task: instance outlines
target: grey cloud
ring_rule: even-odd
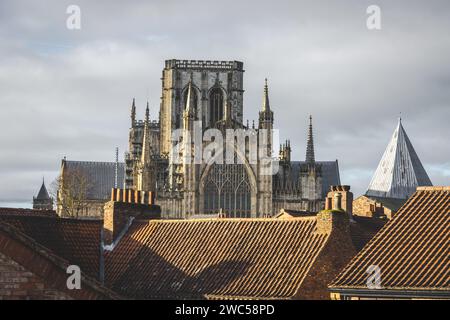
[[[70,31],[65,28],[66,7],[74,1],[54,1],[43,3],[24,1],[1,1],[0,9],[0,203],[19,202],[29,205],[31,197],[36,193],[43,175],[49,181],[55,178],[63,155],[71,159],[107,161],[113,159],[115,146],[126,151],[129,107],[132,97],[137,98],[139,111],[143,115],[145,100],[150,99],[152,117],[157,118],[161,86],[160,78],[164,60],[172,58],[243,60],[245,68],[245,118],[256,119],[261,103],[263,79],[269,77],[271,103],[275,112],[275,121],[282,139],[291,138],[294,158],[304,158],[307,120],[309,114],[313,114],[317,157],[324,160],[339,158],[343,183],[350,183],[357,194],[364,192],[396,124],[397,118],[401,112],[406,130],[434,184],[449,184],[450,152],[448,145],[450,109],[450,3],[446,1],[375,1],[382,8],[382,31],[370,32],[365,27],[365,10],[373,1],[200,1],[75,1],[82,9],[82,31]]]

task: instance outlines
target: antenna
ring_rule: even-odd
[[[116,147],[115,158],[115,176],[114,187],[117,188],[118,188],[118,170],[119,154],[119,149],[120,148]]]

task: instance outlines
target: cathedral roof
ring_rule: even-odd
[[[370,196],[389,198],[393,198],[406,199],[415,191],[417,186],[431,186],[432,184],[406,133],[402,125],[401,120],[399,120],[398,124],[386,149],[371,181],[366,194]]]
[[[79,161],[73,161],[63,160],[63,169],[65,172],[76,171],[85,174],[89,183],[87,193],[87,200],[109,200],[111,193],[111,189],[115,187],[115,170],[116,162],[101,162]],[[117,183],[119,187],[124,185],[125,165],[126,164],[118,162],[118,170]]]
[[[321,167],[322,171],[322,197],[325,198],[330,189],[330,186],[335,185],[341,185],[340,178],[338,162],[337,160],[333,161],[315,161],[315,163]],[[309,164],[305,161],[291,161],[291,178],[294,183],[298,181],[301,168]],[[281,174],[281,172],[278,173]]]
[[[413,195],[397,213],[351,261],[336,278],[330,286],[331,290],[367,290],[367,282],[368,276],[367,271],[370,266],[379,266],[381,273],[381,286],[383,290],[402,291],[411,291],[419,292],[432,290],[436,293],[438,291],[450,298],[450,286],[448,250],[450,220],[448,215],[450,210],[450,187],[419,187]]]

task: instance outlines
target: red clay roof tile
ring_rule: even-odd
[[[330,285],[330,289],[367,289],[366,281],[369,276],[366,272],[370,265],[375,265],[381,267],[381,286],[385,289],[418,290],[450,290],[450,282],[449,253],[448,246],[450,238],[450,187],[426,187],[419,188],[400,210],[346,267]]]

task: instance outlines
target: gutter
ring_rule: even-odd
[[[333,293],[339,293],[343,297],[357,297],[380,298],[407,298],[411,299],[415,298],[444,299],[450,299],[450,290],[446,289],[442,290],[417,290],[385,289],[354,289],[334,288],[330,288],[329,291]]]

